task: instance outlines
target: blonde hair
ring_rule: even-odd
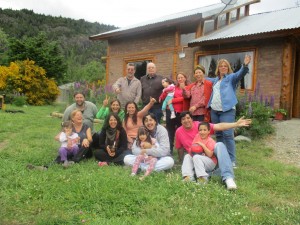
[[[228,69],[228,73],[233,73],[233,71],[229,62],[225,59],[220,59],[218,62],[215,72],[216,77],[217,76],[221,75],[219,73],[219,66],[223,63],[225,63],[227,65]]]
[[[74,118],[77,113],[80,112],[82,115],[82,111],[78,109],[76,109],[73,111],[72,112],[70,116],[71,120],[73,121]]]

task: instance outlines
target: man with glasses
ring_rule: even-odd
[[[137,105],[141,97],[142,90],[141,86],[141,82],[134,76],[135,72],[135,67],[134,63],[128,63],[127,65],[127,69],[126,73],[127,73],[126,77],[122,77],[117,80],[112,86],[113,90],[117,94],[117,98],[120,102],[121,103],[121,107],[124,108],[127,102],[132,101],[134,101]]]

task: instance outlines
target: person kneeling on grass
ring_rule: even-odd
[[[211,172],[215,168],[217,163],[217,159],[214,155],[214,148],[216,143],[210,136],[210,127],[209,123],[205,122],[201,122],[198,126],[199,133],[195,137],[192,143],[191,147],[188,151],[189,154],[185,155],[182,166],[182,175],[185,181],[194,181],[195,174],[196,172],[197,182],[201,184],[207,184],[209,176],[207,172]]]
[[[157,161],[157,158],[149,155],[142,151],[141,150],[140,155],[137,156],[133,165],[132,170],[131,176],[135,176],[141,163],[149,164],[144,175],[145,176],[140,177],[140,180],[142,180],[151,173],[154,169],[155,165]],[[142,149],[149,149],[153,147],[153,146],[158,147],[159,147],[158,143],[157,143],[156,139],[152,138],[146,128],[142,126],[138,130],[138,134],[135,142],[136,146],[140,147]]]

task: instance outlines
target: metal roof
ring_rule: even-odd
[[[173,14],[165,16],[159,18],[129,26],[102,33],[96,35],[90,36],[90,39],[103,39],[117,35],[125,33],[129,33],[135,30],[146,30],[153,27],[159,27],[165,24],[165,23],[169,23],[175,21],[182,21],[191,17],[197,17],[200,19],[205,19],[217,15],[221,12],[225,12],[230,9],[240,7],[244,5],[252,4],[253,3],[260,2],[260,0],[237,0],[236,4],[230,5],[226,5],[222,3],[215,4],[199,8],[194,9]]]
[[[255,14],[245,17],[231,24],[209,34],[193,40],[188,43],[189,46],[193,46],[193,44],[200,43],[211,42],[215,40],[223,40],[233,38],[265,33],[294,29],[300,28],[300,7],[291,8],[275,11],[263,13]]]

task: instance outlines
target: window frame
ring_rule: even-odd
[[[250,78],[248,77],[248,80],[251,81],[251,87],[246,88],[246,86],[243,90],[239,85],[239,88],[241,92],[248,91],[253,91],[255,90],[256,80],[256,69],[257,63],[256,58],[257,60],[258,49],[255,47],[249,47],[245,48],[241,48],[229,49],[218,50],[204,51],[200,51],[195,53],[195,57],[194,66],[200,64],[200,58],[204,56],[217,56],[220,58],[218,59],[225,58],[225,60],[227,56],[223,57],[219,55],[232,54],[243,53],[252,55],[250,64],[249,65],[248,64],[250,73],[251,73]],[[241,60],[241,57],[240,59],[242,64],[244,59]],[[206,71],[206,76],[208,75],[208,71]],[[233,62],[228,61],[231,63]],[[217,59],[216,62],[217,64]]]

